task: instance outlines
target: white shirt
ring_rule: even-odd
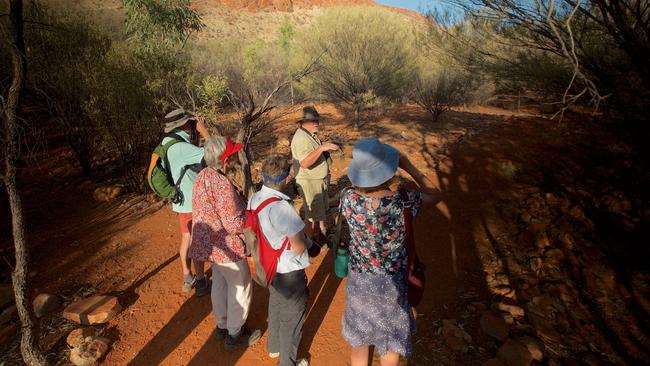
[[[261,229],[271,247],[275,249],[279,249],[287,236],[295,235],[304,229],[304,223],[294,208],[288,201],[289,197],[282,193],[266,186],[262,186],[261,190],[255,193],[250,199],[248,205],[249,209],[255,208],[268,198],[276,196],[282,201],[273,202],[260,211],[258,217]],[[309,266],[309,257],[306,248],[302,254],[298,255],[291,249],[286,249],[280,256],[277,268],[277,273],[286,273],[303,269]]]

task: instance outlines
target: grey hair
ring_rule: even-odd
[[[207,165],[207,166],[218,169],[222,167],[223,163],[220,159],[226,148],[226,138],[222,136],[216,135],[211,137],[204,143],[204,159]]]

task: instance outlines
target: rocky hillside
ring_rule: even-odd
[[[232,9],[245,9],[251,11],[272,11],[289,12],[298,9],[306,9],[315,7],[330,6],[347,6],[370,5],[375,5],[374,0],[201,0],[192,2],[196,7],[204,7],[225,6]]]

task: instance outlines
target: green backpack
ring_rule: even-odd
[[[187,142],[175,133],[169,133],[164,137],[171,137],[172,140],[164,144],[162,142],[157,146],[152,154],[147,176],[148,183],[152,190],[159,196],[163,198],[169,198],[173,203],[182,204],[184,200],[183,194],[180,188],[180,184],[187,170],[191,169],[198,172],[202,168],[199,168],[200,164],[187,165],[182,168],[179,178],[175,183],[173,180],[167,155],[169,148],[177,143]]]

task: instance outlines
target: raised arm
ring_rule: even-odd
[[[305,169],[309,168],[317,162],[323,152],[330,151],[335,151],[339,149],[337,145],[330,143],[326,143],[321,145],[310,153],[304,158],[300,162],[300,167]]]
[[[423,194],[423,203],[437,205],[442,199],[441,191],[434,185],[432,181],[417,169],[410,161],[406,155],[400,152],[399,168],[401,168],[411,176],[419,187]]]

